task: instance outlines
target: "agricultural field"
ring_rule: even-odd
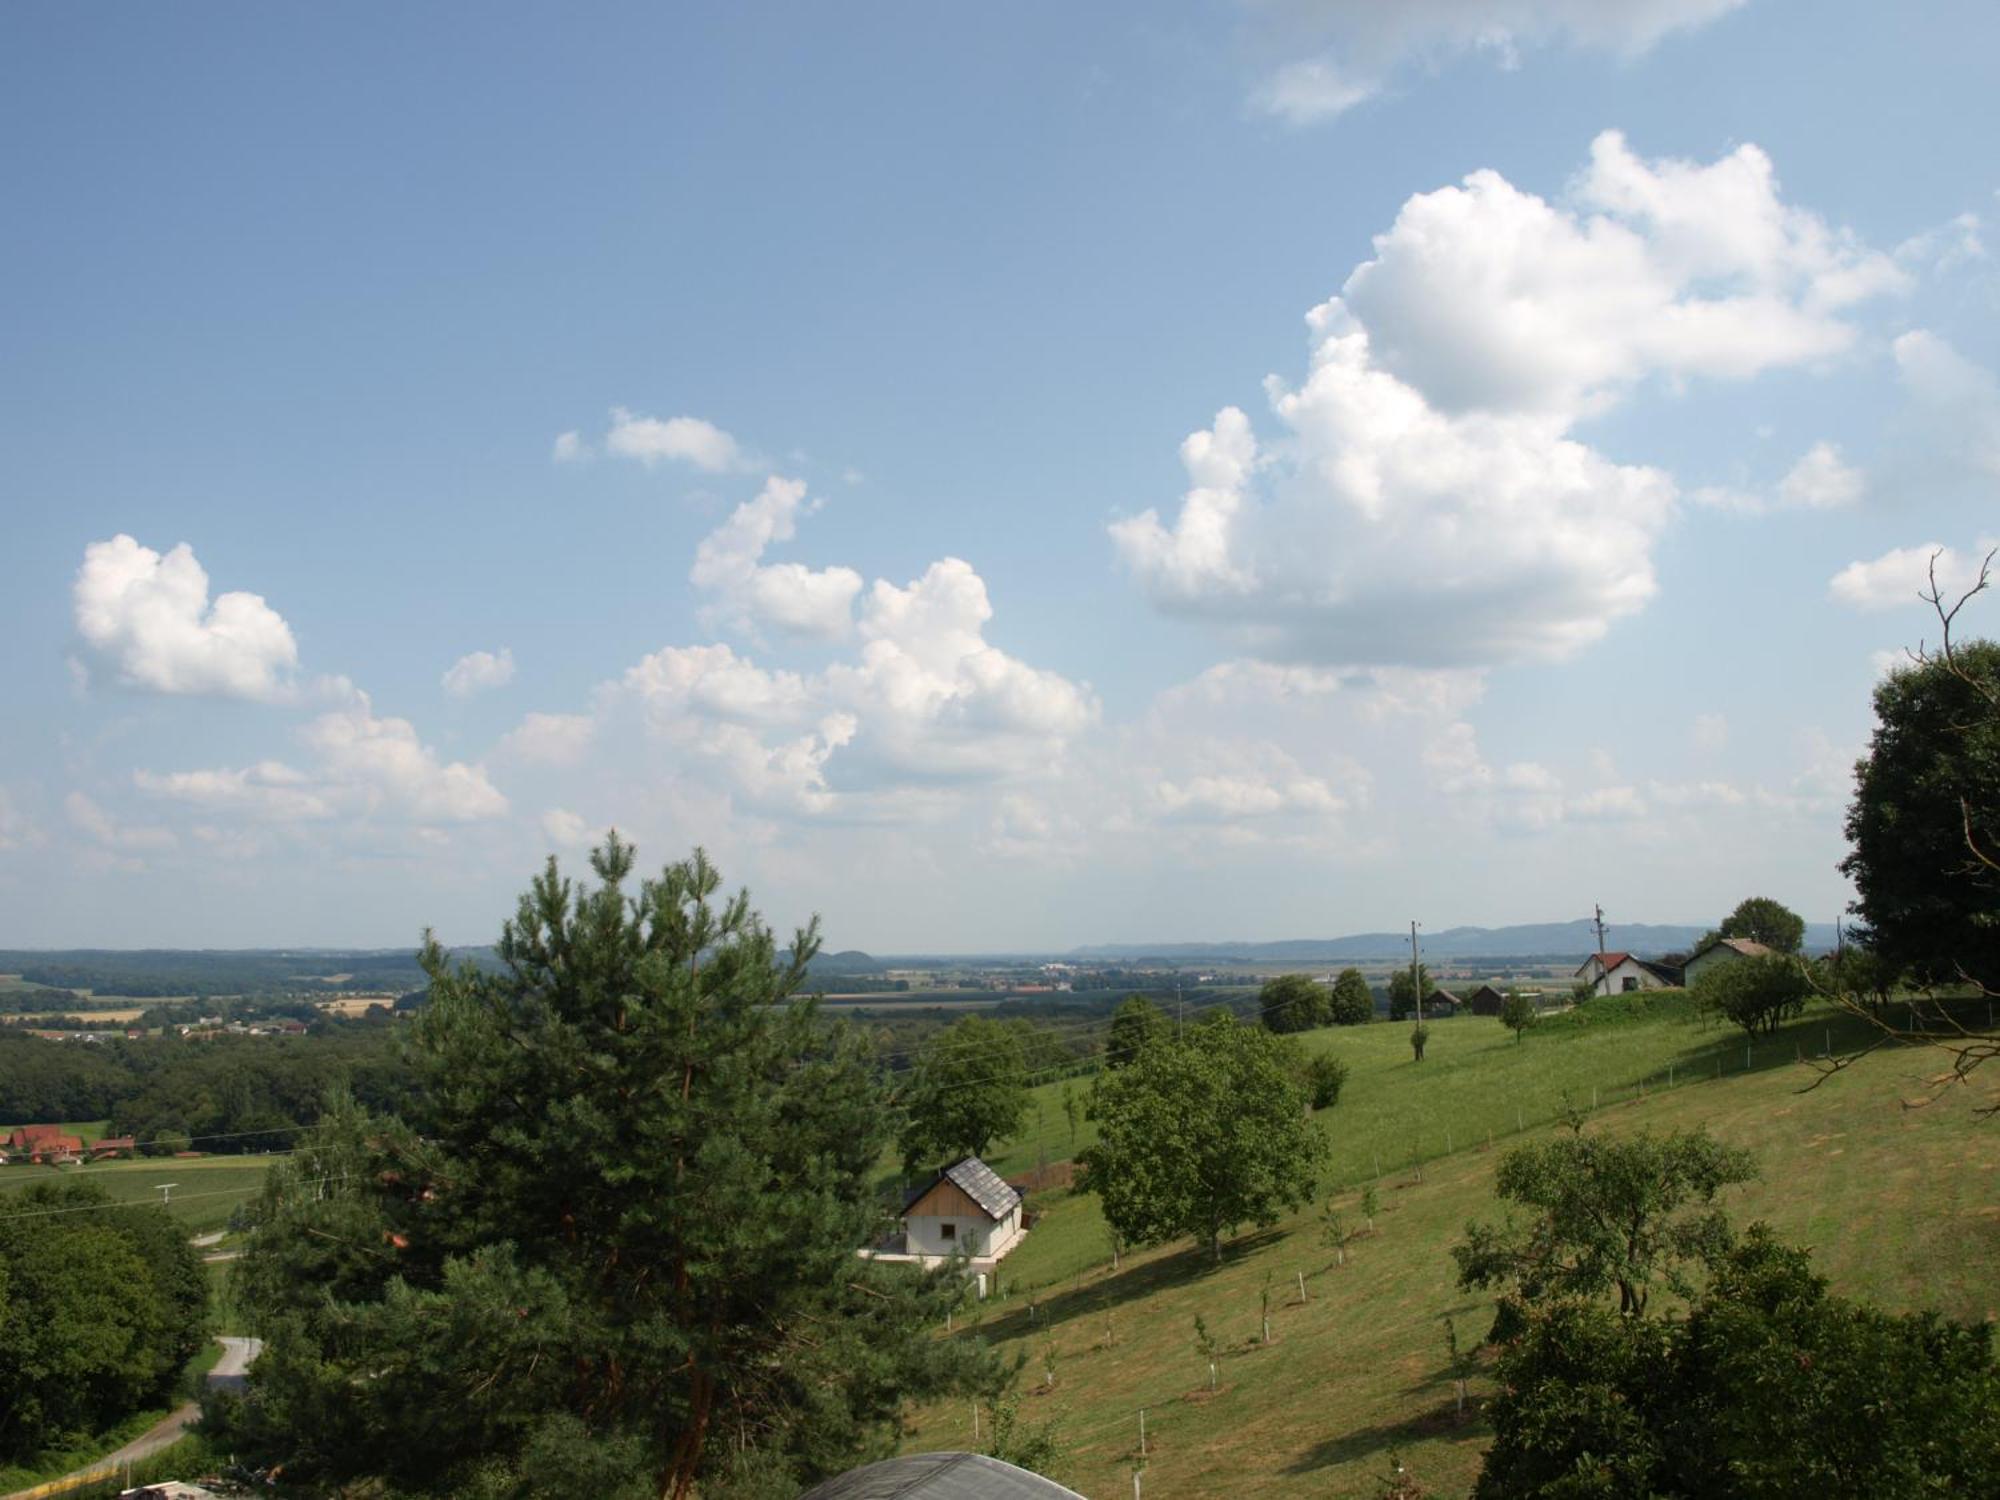
[[[236,1207],[252,1198],[261,1187],[272,1159],[260,1156],[217,1156],[192,1159],[145,1159],[105,1162],[55,1169],[31,1166],[0,1167],[0,1213],[11,1195],[39,1182],[88,1182],[105,1190],[117,1202],[161,1202],[160,1185],[171,1184],[168,1211],[194,1235],[224,1228]],[[101,1135],[103,1122],[95,1122]]]
[[[1762,1178],[1724,1199],[1739,1225],[1761,1218],[1812,1250],[1837,1291],[1899,1309],[1929,1306],[1968,1321],[2000,1315],[2000,1126],[1979,1122],[1971,1089],[1913,1110],[1938,1059],[1922,1049],[1880,1053],[1820,1083],[1801,1055],[1849,1051],[1863,1038],[1824,1013],[1809,1015],[1745,1055],[1741,1036],[1703,1028],[1678,1000],[1617,1006],[1618,1020],[1546,1024],[1518,1046],[1495,1021],[1466,1018],[1435,1024],[1425,1063],[1412,1063],[1403,1025],[1309,1032],[1307,1044],[1340,1053],[1353,1070],[1342,1101],[1318,1117],[1333,1147],[1333,1201],[1352,1226],[1360,1225],[1360,1188],[1373,1182],[1381,1202],[1374,1233],[1356,1238],[1337,1267],[1311,1212],[1235,1241],[1218,1268],[1185,1243],[1125,1256],[1115,1273],[1095,1199],[1057,1191],[1036,1199],[1045,1217],[1001,1268],[1007,1293],[979,1312],[984,1333],[1025,1356],[1023,1421],[1056,1420],[1073,1453],[1066,1481],[1090,1496],[1120,1496],[1132,1490],[1140,1406],[1148,1411],[1143,1487],[1148,1497],[1198,1496],[1230,1489],[1301,1495],[1374,1495],[1397,1457],[1432,1494],[1464,1494],[1488,1438],[1476,1409],[1487,1388],[1475,1378],[1470,1412],[1455,1411],[1442,1319],[1450,1315],[1467,1343],[1485,1333],[1491,1298],[1458,1292],[1448,1251],[1468,1220],[1498,1215],[1491,1188],[1497,1154],[1515,1141],[1545,1135],[1564,1094],[1593,1110],[1588,1129],[1699,1128],[1757,1152]],[[1057,1086],[1042,1089],[1042,1132],[993,1155],[1004,1172],[1071,1154]],[[969,1444],[972,1410],[955,1403],[917,1412],[905,1446],[910,1452]],[[1224,1348],[1213,1394],[1193,1337],[1198,1313]],[[1269,1286],[1273,1343],[1260,1344],[1260,1297]]]

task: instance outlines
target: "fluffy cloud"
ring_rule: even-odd
[[[178,842],[171,830],[156,826],[125,824],[116,820],[91,798],[81,791],[72,791],[65,798],[64,809],[71,823],[106,853],[124,857],[116,861],[121,868],[136,869],[139,862],[130,858],[132,854],[172,849]]]
[[[551,457],[556,463],[574,463],[583,461],[590,457],[590,450],[577,430],[572,429],[560,433],[552,444]]]
[[[1247,415],[1232,406],[1182,446],[1190,485],[1171,524],[1152,509],[1111,526],[1119,554],[1160,608],[1216,622],[1258,656],[1333,664],[1478,665],[1572,654],[1654,593],[1651,548],[1673,510],[1677,486],[1662,470],[1616,463],[1569,435],[1574,424],[1613,405],[1646,378],[1743,378],[1775,366],[1815,362],[1849,347],[1855,333],[1841,313],[1859,298],[1903,285],[1894,265],[1779,199],[1767,157],[1747,146],[1711,165],[1643,161],[1607,132],[1565,207],[1519,191],[1491,171],[1410,201],[1339,296],[1311,312],[1312,368],[1297,389],[1266,381],[1279,435],[1260,445]],[[1792,498],[1830,504],[1858,482],[1829,446],[1788,477]]]
[[[715,620],[741,628],[772,627],[787,634],[831,639],[845,636],[850,629],[853,604],[864,584],[860,574],[840,565],[816,571],[796,563],[764,564],[761,559],[768,546],[795,538],[798,517],[818,507],[807,500],[804,482],[773,476],[755,498],[736,507],[729,518],[699,544],[689,580],[717,600],[710,616]]]
[[[298,738],[314,758],[308,770],[269,760],[247,768],[222,768],[170,773],[138,771],[134,782],[147,794],[213,811],[228,811],[275,823],[334,816],[367,817],[385,813],[422,825],[470,822],[504,816],[508,804],[480,765],[441,761],[406,719],[376,716],[365,694],[357,694],[349,706],[318,716],[303,727]]]
[[[1246,0],[1259,17],[1265,46],[1309,54],[1284,63],[1268,76],[1254,96],[1259,108],[1297,125],[1332,118],[1384,89],[1404,66],[1414,61],[1435,62],[1470,53],[1483,53],[1510,67],[1525,49],[1557,43],[1630,57],[1644,52],[1670,33],[1698,28],[1739,7],[1745,0],[1393,0]]]
[[[239,591],[225,592],[209,602],[209,578],[185,542],[162,555],[121,534],[88,546],[72,590],[77,630],[98,659],[123,685],[167,694],[197,694],[269,700],[285,695],[298,660],[296,643],[287,622],[258,595]]]
[[[450,696],[465,698],[481,691],[506,685],[512,681],[515,673],[515,665],[510,648],[504,648],[499,652],[475,651],[460,658],[442,675],[442,686]]]
[[[1936,543],[1893,549],[1871,560],[1852,562],[1829,581],[1829,595],[1837,602],[1859,610],[1878,611],[1920,603],[1931,587],[1932,575],[1948,602],[1974,585],[1980,571],[1980,559],[1991,547],[1982,541],[1978,555],[1962,554]]]
[[[741,460],[739,445],[731,435],[704,419],[683,415],[665,419],[637,415],[620,406],[612,409],[612,424],[603,441],[606,452],[638,461],[650,468],[664,461],[685,462],[708,473],[721,473],[736,467]]]
[[[564,808],[552,808],[542,813],[540,826],[547,841],[561,850],[588,848],[601,838],[601,832],[579,815]]]

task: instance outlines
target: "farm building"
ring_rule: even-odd
[[[1765,945],[1750,939],[1717,937],[1712,939],[1696,951],[1688,960],[1683,970],[1685,982],[1691,986],[1699,974],[1711,968],[1743,958],[1767,956],[1775,951]]]
[[[1444,989],[1436,989],[1426,996],[1423,1002],[1423,1012],[1428,1017],[1446,1017],[1455,1016],[1467,1003],[1454,993]]]
[[[987,1272],[1018,1243],[1024,1232],[1024,1204],[1020,1193],[977,1157],[967,1157],[945,1168],[907,1198],[902,1212],[903,1232],[888,1242],[861,1253],[871,1258],[934,1265],[956,1254],[966,1255],[974,1272]]]
[[[1576,970],[1576,978],[1590,982],[1597,994],[1625,993],[1675,987],[1681,982],[1681,975],[1666,965],[1642,960],[1627,952],[1613,951],[1601,955],[1593,954]]]
[[[1505,1003],[1505,995],[1491,984],[1482,984],[1465,998],[1472,1014],[1479,1016],[1498,1017]]]

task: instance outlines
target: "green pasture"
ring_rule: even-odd
[[[1225,1492],[1373,1496],[1396,1454],[1432,1494],[1465,1494],[1488,1436],[1476,1412],[1455,1412],[1442,1320],[1452,1314],[1465,1340],[1486,1331],[1490,1300],[1458,1292],[1447,1252],[1468,1219],[1496,1215],[1492,1167],[1511,1139],[1544,1135],[1565,1093],[1585,1107],[1598,1089],[1589,1129],[1700,1128],[1757,1152],[1763,1177],[1726,1200],[1739,1223],[1762,1217],[1812,1250],[1837,1290],[1896,1308],[1935,1307],[1959,1319],[2000,1318],[2000,1127],[1973,1114],[1988,1092],[1964,1088],[1912,1109],[1942,1065],[1927,1049],[1884,1050],[1826,1079],[1798,1059],[1826,1048],[1851,1054],[1866,1030],[1818,1012],[1755,1045],[1746,1071],[1742,1035],[1704,1028],[1674,999],[1606,1008],[1591,1022],[1547,1023],[1518,1046],[1496,1021],[1469,1017],[1434,1024],[1425,1063],[1412,1063],[1404,1024],[1309,1033],[1307,1045],[1338,1051],[1354,1070],[1341,1103],[1318,1117],[1333,1147],[1334,1202],[1358,1228],[1360,1188],[1382,1156],[1376,1231],[1352,1241],[1339,1267],[1309,1213],[1237,1240],[1218,1267],[1184,1243],[1125,1256],[1116,1273],[1094,1198],[1052,1192],[1032,1204],[1046,1215],[1001,1269],[1007,1294],[979,1312],[983,1332],[1026,1356],[1024,1419],[1057,1417],[1074,1450],[1067,1481],[1087,1495],[1113,1500],[1131,1492],[1141,1405],[1148,1409],[1143,1488],[1150,1500]],[[916,1412],[905,1447],[912,1452],[971,1443],[971,1407],[956,1403]],[[1225,1347],[1214,1395],[1191,1328],[1198,1312]],[[1017,1170],[1059,1142],[1027,1140],[995,1154],[1004,1170]],[[1259,1344],[1259,1299],[1269,1276],[1274,1342]],[[1044,1136],[1066,1137],[1067,1121],[1044,1104]],[[1043,1386],[1048,1351],[1054,1350],[1055,1383]]]
[[[0,1213],[5,1213],[8,1195],[39,1181],[82,1181],[101,1187],[117,1202],[161,1202],[161,1184],[173,1184],[168,1209],[192,1236],[225,1227],[234,1209],[258,1192],[272,1159],[264,1156],[215,1156],[184,1160],[142,1159],[79,1165],[65,1168],[14,1166],[0,1168]]]

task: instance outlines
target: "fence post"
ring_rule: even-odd
[[[1142,1407],[1139,1411],[1139,1451],[1142,1458],[1146,1456],[1147,1452],[1146,1421],[1146,1409]]]
[[[1302,1271],[1298,1271],[1298,1280],[1301,1302],[1303,1306],[1307,1301],[1307,1294]]]

